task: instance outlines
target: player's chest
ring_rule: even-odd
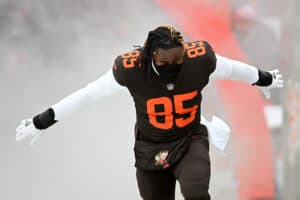
[[[192,107],[198,104],[201,100],[201,90],[199,85],[190,80],[186,79],[177,79],[181,81],[175,82],[166,83],[158,80],[152,80],[152,83],[146,82],[138,86],[135,90],[131,90],[131,93],[135,101],[136,105],[144,107],[144,106],[158,110],[162,107],[161,111],[168,110],[178,109],[186,107]]]

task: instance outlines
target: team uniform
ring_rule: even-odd
[[[153,70],[149,78],[145,79],[142,67],[141,68],[140,63],[132,61],[139,55],[141,50],[135,50],[117,57],[115,61],[114,70],[113,70],[116,81],[120,84],[127,87],[135,103],[137,119],[137,127],[143,137],[154,142],[166,142],[184,135],[200,123],[201,104],[202,98],[201,91],[208,84],[209,76],[215,69],[216,65],[216,58],[214,53],[210,46],[205,42],[185,43],[186,50],[183,63],[175,81],[170,83],[164,82]],[[197,53],[197,48],[201,48],[199,55]],[[127,63],[135,63],[129,66]],[[131,55],[136,57],[129,57]]]
[[[136,125],[136,132],[135,153],[137,172],[137,177],[141,195],[145,199],[173,199],[175,182],[178,179],[185,197],[191,194],[191,190],[199,196],[207,195],[210,173],[210,163],[208,153],[208,135],[206,127],[200,124],[200,119],[202,95],[202,90],[208,83],[210,74],[216,69],[216,57],[214,51],[206,41],[197,41],[195,42],[189,42],[184,44],[185,51],[181,68],[173,82],[166,82],[160,79],[159,75],[152,70],[149,78],[145,78],[141,64],[135,59],[141,54],[141,50],[137,49],[131,52],[121,55],[116,58],[113,71],[115,79],[119,84],[127,87],[135,103],[137,120]],[[187,178],[192,179],[189,181],[183,181]],[[192,142],[192,148],[188,147]]]

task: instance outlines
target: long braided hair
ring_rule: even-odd
[[[140,58],[141,65],[144,71],[146,78],[149,77],[151,70],[151,64],[153,57],[154,52],[159,48],[166,49],[178,47],[183,47],[184,41],[184,40],[180,32],[174,27],[166,24],[167,25],[162,25],[149,32],[146,40],[142,49],[142,52]]]

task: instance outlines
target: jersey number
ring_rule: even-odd
[[[195,58],[199,56],[202,56],[206,54],[206,50],[204,46],[203,42],[199,42],[197,43],[185,43],[184,46],[187,51],[187,56],[190,58]]]
[[[162,129],[169,129],[173,127],[174,125],[174,121],[173,108],[172,101],[170,98],[166,97],[160,97],[158,98],[153,98],[148,100],[147,103],[147,112],[149,117],[149,121],[154,127]],[[189,108],[184,108],[184,104],[183,106],[184,101],[187,101],[192,99],[196,96],[198,92],[197,91],[193,91],[193,92],[186,93],[184,94],[174,95],[174,104],[175,112],[180,115],[185,114],[189,114],[189,117],[185,118],[181,117],[180,118],[176,118],[175,121],[176,126],[180,127],[184,127],[193,122],[196,116],[198,105],[194,105],[193,107]],[[155,106],[162,105],[164,109],[163,110],[165,111],[159,112],[155,112]],[[157,118],[158,117],[162,117],[164,118],[163,122],[159,122]]]
[[[140,52],[137,50],[133,50],[135,51],[132,51],[128,53],[126,53],[121,56],[122,58],[122,63],[125,68],[131,68],[135,66],[135,63],[137,59],[140,55]]]

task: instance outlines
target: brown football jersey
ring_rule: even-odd
[[[202,98],[201,91],[208,83],[210,74],[215,70],[216,64],[216,59],[214,51],[208,43],[204,41],[197,41],[195,42],[186,42],[184,45],[185,51],[182,66],[174,82],[168,83],[161,81],[159,76],[152,70],[150,78],[146,78],[143,68],[138,59],[141,53],[142,49],[137,49],[119,56],[115,60],[113,71],[114,77],[119,84],[127,87],[132,95],[135,105],[136,111],[137,129],[143,137],[153,141],[167,141],[171,138],[177,138],[188,133],[192,129],[196,127],[200,122],[201,104]]]

